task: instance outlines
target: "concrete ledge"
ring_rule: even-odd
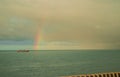
[[[102,73],[90,74],[84,74],[78,75],[66,76],[60,76],[63,77],[120,77],[120,72],[111,72],[107,73]]]

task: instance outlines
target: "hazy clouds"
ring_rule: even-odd
[[[120,17],[120,1],[118,0],[0,0],[0,40],[34,40],[34,38],[36,34],[38,28],[41,28],[41,36],[44,40],[44,42],[49,42],[48,47],[51,46],[51,42],[55,42],[68,41],[74,43],[72,42],[77,42],[77,48],[119,48],[120,44],[120,21],[119,23]],[[67,45],[69,49],[71,47]],[[58,47],[59,49],[59,45],[58,43]]]

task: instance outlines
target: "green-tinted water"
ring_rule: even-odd
[[[26,52],[20,53],[15,52],[17,51],[0,51],[0,77],[55,77],[68,75],[83,74],[91,73],[108,72],[116,72],[120,71],[120,50],[84,50],[73,51],[75,50],[67,51],[47,51],[43,50],[45,51],[31,51],[27,53]]]

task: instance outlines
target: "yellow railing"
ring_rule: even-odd
[[[109,73],[102,73],[90,74],[77,75],[67,76],[60,76],[63,77],[120,77],[120,72],[111,72]]]

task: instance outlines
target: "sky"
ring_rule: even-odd
[[[39,31],[39,38],[40,36],[39,43],[39,49],[41,50],[46,49],[44,50],[55,49],[106,49],[119,49],[120,47],[120,0],[0,0],[0,50],[29,49],[34,49],[34,44],[36,36],[36,35]]]

